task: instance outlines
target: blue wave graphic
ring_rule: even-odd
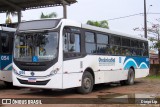
[[[131,67],[132,66],[135,68],[137,68],[137,66],[135,62],[131,61],[129,61],[129,63],[128,61],[124,67],[124,69],[127,69]]]
[[[124,68],[125,70],[129,69],[132,65],[135,69],[139,68],[137,69],[148,69],[149,67],[149,60],[147,58],[149,57],[142,57],[144,58],[136,57],[126,57],[123,64],[124,64]]]

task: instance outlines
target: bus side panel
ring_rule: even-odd
[[[104,71],[105,78],[104,79],[105,84],[106,83],[110,82],[114,82],[122,80],[126,80],[127,79],[128,71],[119,70],[115,70],[113,71],[105,71],[107,72]]]
[[[124,66],[124,70],[130,70],[128,69],[132,66],[134,68],[135,72],[135,78],[146,77],[149,73],[149,58],[147,57],[126,57],[124,61],[124,65],[122,66]]]
[[[149,69],[136,69],[135,72],[135,78],[139,78],[148,76],[149,74]]]
[[[11,77],[12,73],[12,55],[0,55],[0,61],[1,59],[0,67],[0,71],[1,69],[0,74],[0,80],[7,81],[8,82],[12,82],[12,75]]]
[[[104,70],[104,77],[105,75],[104,82],[113,82],[127,79],[128,71],[129,70],[124,70],[123,67],[123,62],[125,58],[124,56],[108,56],[104,58],[109,60],[108,61],[104,61],[103,63],[103,61],[99,61],[100,64],[98,65],[102,65],[102,64],[106,66],[103,66],[107,69]],[[102,60],[102,57],[101,58]]]
[[[123,80],[127,79],[127,76],[128,72],[124,71],[123,68],[123,63],[124,57],[116,56],[112,56],[96,55],[87,55],[85,58],[86,61],[84,63],[84,68],[89,67],[94,71],[95,77],[95,84],[111,82],[116,81]]]
[[[67,60],[63,62],[63,88],[66,88],[77,87],[81,86],[81,81],[83,73],[83,69],[81,64],[83,61],[83,59],[79,58],[81,59],[77,59]]]
[[[126,80],[128,76],[128,72],[131,66],[132,67],[135,69],[135,78],[146,77],[149,73],[149,62],[148,57],[135,57],[117,56],[111,56],[93,55],[87,55],[84,59],[84,68],[90,67],[94,72],[95,76],[95,84],[102,83],[113,82],[115,81]]]
[[[99,69],[102,67],[99,67],[99,58],[98,60],[99,56],[95,55],[87,55],[84,59],[83,65],[84,65],[83,69],[84,67],[84,71],[88,68],[92,70],[94,74],[95,80],[94,78],[95,84],[104,83],[104,72],[100,70],[102,69]]]
[[[2,69],[1,68],[1,54],[0,57],[0,73]]]
[[[0,71],[0,80],[8,82],[12,82],[12,71]]]

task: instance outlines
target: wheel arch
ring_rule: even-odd
[[[135,68],[132,66],[129,68],[132,69],[134,73],[134,77],[135,75]]]

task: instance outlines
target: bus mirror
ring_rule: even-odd
[[[75,40],[75,36],[74,33],[71,33],[70,38],[70,43],[73,44],[74,44]]]

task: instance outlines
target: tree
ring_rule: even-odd
[[[5,22],[7,24],[13,23],[12,22],[12,21],[9,15],[8,17],[5,18],[7,18]]]
[[[98,21],[94,21],[88,20],[87,23],[89,25],[100,27],[109,29],[108,21],[106,20]]]
[[[160,19],[156,19],[156,20],[158,23],[154,24],[156,23],[147,22],[150,24],[150,27],[147,28],[148,39],[151,41],[152,45],[152,46],[149,47],[152,49],[157,49],[158,50],[159,62],[160,64],[160,24],[159,23],[160,23]],[[137,27],[139,28],[135,28],[132,30],[137,31],[144,31],[144,28],[141,28]]]
[[[13,11],[7,11],[6,14],[6,19],[5,23],[7,24],[12,23],[12,21],[10,17],[11,16],[17,16],[17,12]]]
[[[47,15],[43,15],[45,14],[42,12],[40,17],[41,19],[46,18],[56,18],[57,17],[57,13],[53,12]]]

